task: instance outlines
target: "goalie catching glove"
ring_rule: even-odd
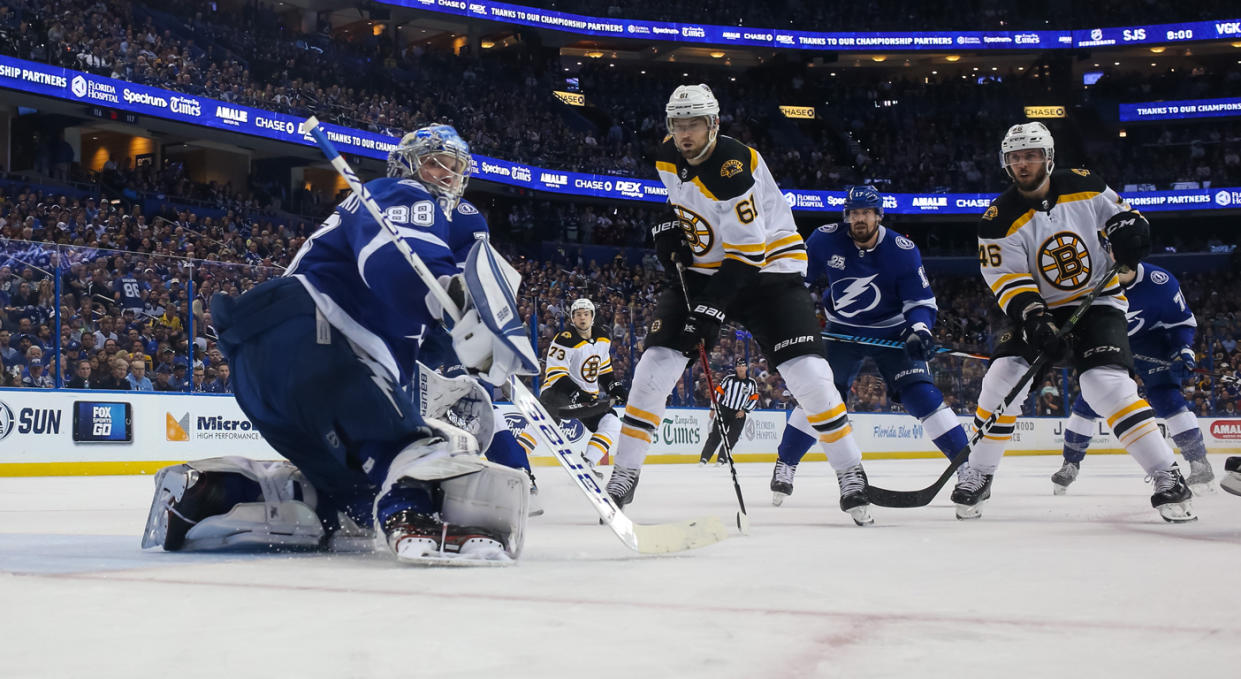
[[[499,387],[512,375],[538,375],[538,363],[525,326],[521,321],[516,301],[516,295],[522,277],[486,240],[479,240],[470,250],[462,273],[438,279],[458,308],[460,316],[455,321],[433,294],[427,294],[428,309],[446,325],[452,338],[453,349],[464,366],[490,385]]]

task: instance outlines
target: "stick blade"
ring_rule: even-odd
[[[641,554],[660,554],[677,552],[701,548],[720,542],[728,537],[728,531],[722,520],[714,516],[705,516],[677,523],[651,525],[633,524],[634,544],[629,545]]]

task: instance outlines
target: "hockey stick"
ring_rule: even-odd
[[[574,460],[574,454],[550,416],[528,389],[514,375],[509,381],[513,403],[534,427],[536,436],[555,453],[556,458],[614,533],[631,549],[646,554],[680,551],[705,546],[725,539],[727,535],[722,521],[714,516],[675,524],[642,525],[634,523],[624,515],[584,467]],[[316,118],[311,116],[305,123],[304,127],[374,220],[381,225],[418,277],[442,306],[446,315],[455,320],[461,319],[461,311],[425,265],[400,236],[399,232],[383,213],[359,178],[327,137]]]
[[[699,341],[698,348],[698,354],[707,383],[709,395],[709,400],[717,432],[721,438],[721,445],[728,458],[728,464],[732,482],[740,508],[736,516],[736,521],[738,529],[742,535],[748,535],[750,524],[742,492],[737,477],[733,456],[733,451],[720,409],[708,359],[704,343]],[[684,267],[678,262],[676,266],[682,293],[685,300],[687,313],[691,313],[691,304],[685,283],[684,272]]]
[[[900,349],[905,348],[905,342],[901,340],[883,339],[826,332],[821,333],[823,338],[832,341]],[[980,360],[991,360],[991,356],[968,352],[958,348],[952,347],[937,346],[934,353]]]
[[[1191,373],[1204,375],[1214,379],[1217,379],[1226,384],[1241,382],[1241,378],[1236,375],[1210,371],[1202,368],[1195,368]],[[1171,366],[1173,362],[1139,354],[1133,354],[1135,359],[1147,362],[1167,368]]]
[[[868,487],[867,493],[872,504],[885,507],[907,508],[924,506],[930,503],[951,477],[958,467],[967,460],[972,449],[994,425],[1000,415],[1015,401],[1027,384],[1050,361],[1047,352],[1040,352],[1038,356],[987,419],[977,428],[966,446],[953,456],[948,466],[936,481],[926,488],[912,491],[894,491],[873,486]],[[1056,332],[1055,339],[1060,340],[1067,336],[1120,269],[1120,265],[1114,263],[1096,285]]]

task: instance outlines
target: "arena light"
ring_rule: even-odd
[[[1028,106],[1024,107],[1024,111],[1027,118],[1065,118],[1067,114],[1066,107],[1051,105],[1049,106]]]
[[[585,94],[562,91],[553,91],[553,93],[559,100],[568,105],[582,107],[586,105]]]
[[[1154,54],[1161,54],[1167,51],[1165,47],[1160,46],[1158,47],[1153,47],[1149,48],[1150,52]]]
[[[604,52],[600,51],[590,51],[585,53],[585,56],[589,57],[593,59],[598,59],[604,57]]]
[[[778,106],[781,112],[786,118],[799,119],[811,119],[815,118],[815,112],[813,107],[805,106],[782,106]]]
[[[723,51],[711,51],[709,54],[711,58],[718,59],[723,58],[727,54]]]
[[[945,57],[945,60],[951,63],[957,62],[961,59],[961,55],[949,55]]]
[[[886,61],[888,57],[885,55],[872,55],[871,60],[877,63],[882,63]]]
[[[480,43],[480,44],[483,49],[492,49],[495,45],[495,41],[485,40]]]

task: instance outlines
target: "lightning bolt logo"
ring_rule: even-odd
[[[879,274],[875,274],[864,278],[857,278],[852,280],[835,300],[836,312],[845,317],[852,317],[873,308],[878,304],[880,295],[878,289],[874,290],[875,296],[874,300],[869,306],[847,313],[842,310],[853,304],[866,291],[874,287],[872,282]]]
[[[1126,311],[1126,318],[1128,326],[1128,335],[1134,335],[1142,328],[1145,322],[1145,319],[1141,317],[1142,312],[1141,310],[1131,311]]]

